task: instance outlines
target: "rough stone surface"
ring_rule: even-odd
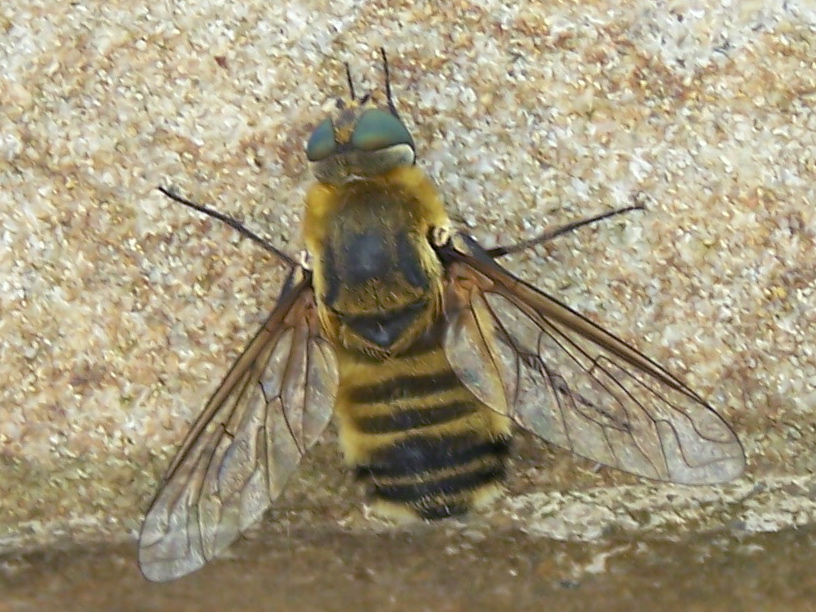
[[[343,62],[349,62],[358,91],[381,87],[378,47],[388,50],[397,102],[417,141],[419,162],[437,181],[452,214],[486,245],[510,242],[567,222],[637,201],[648,209],[570,235],[509,261],[508,267],[620,335],[680,375],[731,423],[744,444],[749,464],[744,478],[723,487],[691,488],[640,482],[521,437],[507,496],[473,524],[477,533],[512,527],[532,539],[603,542],[610,536],[692,538],[719,529],[735,538],[816,524],[816,289],[816,9],[811,2],[648,2],[472,2],[187,2],[10,0],[0,8],[0,216],[0,551],[55,542],[133,538],[166,464],[215,385],[272,306],[284,274],[279,264],[229,228],[171,203],[155,189],[160,183],[240,219],[287,252],[298,252],[302,196],[310,180],[302,144],[323,113],[347,89]],[[281,502],[282,514],[321,533],[374,533],[383,528],[361,514],[361,494],[344,470],[330,433]]]

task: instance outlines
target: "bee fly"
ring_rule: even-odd
[[[740,475],[745,459],[736,435],[705,401],[665,369],[564,304],[506,271],[496,259],[617,212],[586,220],[514,246],[484,249],[470,236],[452,228],[437,189],[416,164],[415,143],[395,109],[384,51],[386,106],[377,106],[368,95],[356,99],[349,74],[350,98],[313,130],[305,150],[316,180],[307,193],[303,231],[306,254],[300,264],[230,218],[161,189],[174,200],[222,220],[273,252],[291,269],[274,310],[207,403],[168,470],[145,518],[138,545],[141,570],[149,580],[168,581],[196,570],[227,548],[242,532],[261,519],[334,415],[346,460],[367,483],[375,510],[390,517],[435,519],[463,513],[497,494],[503,478],[513,424],[547,441],[602,464],[651,479],[687,484],[722,483]]]

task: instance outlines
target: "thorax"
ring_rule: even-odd
[[[324,329],[329,337],[348,349],[371,354],[392,354],[406,349],[427,330],[440,311],[443,268],[428,238],[431,227],[448,221],[434,190],[425,189],[431,185],[420,171],[412,167],[399,169],[382,177],[355,180],[339,185],[317,184],[310,190],[304,227],[305,241],[312,260],[316,300]]]

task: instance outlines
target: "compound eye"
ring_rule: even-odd
[[[354,149],[362,151],[375,151],[402,144],[408,144],[413,149],[413,141],[408,131],[399,118],[389,112],[379,109],[369,109],[362,114],[356,124],[351,139],[351,144]]]
[[[324,119],[313,131],[307,142],[306,153],[308,161],[313,162],[321,161],[333,155],[336,151],[336,144],[333,124],[331,119]]]

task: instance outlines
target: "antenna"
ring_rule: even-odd
[[[389,111],[395,116],[399,117],[392,95],[389,66],[385,49],[381,46],[380,50],[382,58],[385,82],[385,89]]]
[[[352,102],[356,100],[353,82],[350,66],[348,62],[344,62],[345,67],[346,71],[347,81],[350,93],[350,98]]]

